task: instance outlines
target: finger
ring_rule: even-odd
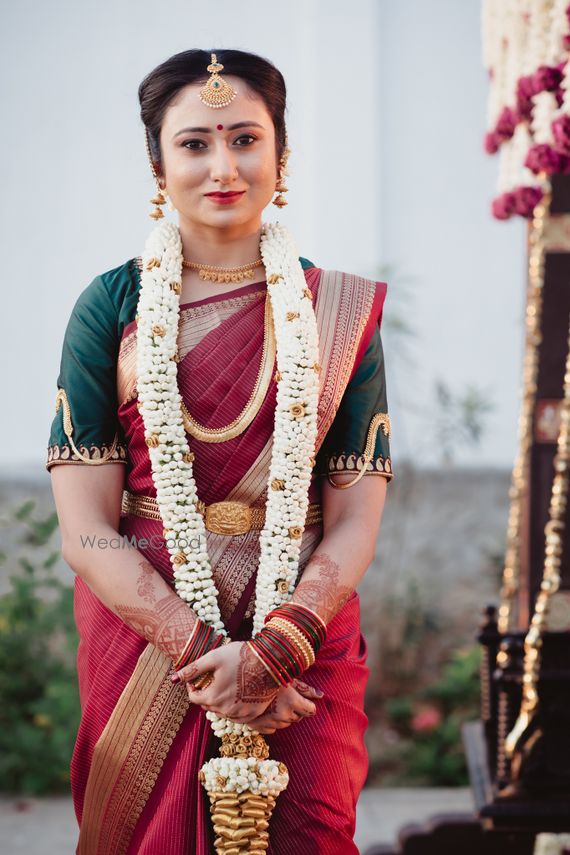
[[[280,711],[285,714],[287,714],[293,710],[303,715],[315,714],[317,710],[315,703],[299,693],[295,690],[293,690],[293,696],[287,700],[289,702],[283,705]]]
[[[317,706],[312,702],[304,699],[297,703],[294,704],[292,710],[301,716],[308,716],[313,715],[317,713]]]
[[[296,680],[294,684],[295,689],[301,694],[305,697],[315,698],[319,698],[324,697],[324,692],[318,688],[309,685],[305,682],[300,680]]]
[[[215,671],[218,660],[218,650],[213,650],[193,662],[190,663],[171,675],[171,680],[173,683],[181,681],[187,682],[193,680],[198,676],[202,675],[210,671]]]
[[[201,707],[207,711],[211,710],[215,712],[209,704],[204,702],[200,692],[195,690],[191,683],[184,683],[189,699],[191,703]]]

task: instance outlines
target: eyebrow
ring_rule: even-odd
[[[213,129],[205,127],[187,127],[178,131],[173,135],[172,139],[183,133],[211,133]],[[234,130],[239,128],[255,126],[263,129],[262,125],[254,121],[243,121],[228,126],[226,130]]]

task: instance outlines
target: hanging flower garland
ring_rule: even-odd
[[[197,508],[198,499],[192,464],[194,456],[188,446],[181,410],[182,399],[177,386],[177,347],[182,267],[182,245],[178,225],[165,221],[156,226],[148,237],[145,248],[137,313],[137,389],[157,498],[174,575],[176,591],[204,622],[226,637],[207,548],[204,520]],[[263,223],[259,246],[267,276],[267,288],[274,320],[278,374],[274,434],[268,484],[265,524],[260,536],[260,557],[257,577],[254,634],[262,628],[266,614],[286,600],[293,591],[298,571],[301,539],[309,503],[308,497],[316,440],[319,391],[319,339],[311,292],[307,287],[296,248],[288,230],[278,223]],[[288,783],[286,766],[268,758],[264,739],[249,728],[207,711],[213,731],[219,738],[241,739],[248,750],[247,755],[216,757],[204,765],[200,777],[213,800],[213,795],[249,793],[252,797],[267,796],[270,803]],[[286,489],[274,489],[275,481],[286,482]]]
[[[535,206],[542,196],[542,178],[546,175],[570,172],[570,65],[567,60],[570,47],[570,6],[567,0],[483,0],[482,22],[483,40],[483,61],[489,75],[489,96],[484,147],[488,154],[501,153],[497,193],[492,203],[493,216],[505,220],[515,214],[525,217],[531,216]]]

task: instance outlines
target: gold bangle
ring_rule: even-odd
[[[310,643],[299,629],[290,622],[283,618],[275,617],[270,620],[266,625],[268,627],[273,627],[291,641],[301,654],[305,663],[305,669],[311,666],[315,660],[315,656],[314,651]]]
[[[306,663],[306,667],[313,663],[314,659],[314,651],[310,643],[299,629],[291,622],[283,618],[274,617],[265,625],[269,627],[273,626],[291,640],[300,650]]]

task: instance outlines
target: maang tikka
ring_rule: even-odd
[[[219,72],[223,70],[224,66],[217,62],[217,58],[215,53],[211,53],[211,62],[207,67],[207,71],[212,74],[206,84],[200,89],[199,94],[200,100],[205,104],[213,108],[220,108],[229,105],[237,95],[236,90],[225,80],[220,76]]]

